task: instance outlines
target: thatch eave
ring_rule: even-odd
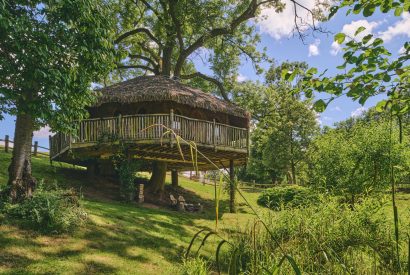
[[[162,76],[141,76],[97,90],[99,94],[97,101],[92,107],[98,107],[106,103],[117,103],[126,104],[142,102],[164,102],[168,101],[186,105],[196,108],[200,108],[212,111],[218,113],[225,113],[234,116],[248,118],[250,113],[236,105],[218,98],[201,90],[190,87],[175,80]]]

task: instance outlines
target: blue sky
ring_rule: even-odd
[[[297,35],[292,35],[293,23],[293,7],[288,5],[282,14],[277,14],[272,10],[264,10],[262,14],[267,19],[256,22],[258,31],[261,33],[262,39],[260,47],[266,47],[268,55],[279,62],[287,60],[294,61],[306,61],[311,67],[316,67],[321,71],[328,69],[329,75],[337,72],[336,67],[342,63],[340,47],[333,40],[333,34],[343,31],[351,36],[360,25],[366,27],[366,31],[361,34],[365,35],[370,32],[379,37],[383,38],[386,42],[385,46],[396,56],[404,42],[410,40],[410,14],[404,14],[400,17],[395,17],[392,13],[384,14],[377,12],[371,17],[365,18],[359,15],[353,15],[345,16],[345,12],[340,11],[331,21],[319,24],[322,28],[331,33],[310,32],[303,43]],[[375,105],[382,97],[369,99],[364,106],[345,97],[342,97],[332,102],[325,112],[321,114],[319,120],[322,125],[332,125],[336,122],[358,114],[363,110]],[[239,80],[262,80],[263,76],[256,75],[250,63],[244,60],[240,70]],[[14,117],[6,116],[4,120],[0,122],[0,139],[7,134],[13,138],[14,128]],[[48,147],[48,135],[50,134],[48,129],[42,129],[34,134],[34,140],[38,140],[40,145]],[[315,6],[315,0],[301,0],[300,2],[311,8]],[[303,17],[303,10],[297,12]]]

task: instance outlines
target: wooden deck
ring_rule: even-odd
[[[192,168],[190,147],[187,143],[195,144],[200,151],[213,161],[225,165],[232,159],[238,164],[244,163],[248,154],[249,142],[249,133],[247,128],[240,128],[211,121],[198,120],[179,115],[174,115],[172,111],[170,114],[156,114],[121,116],[97,119],[88,119],[78,122],[76,134],[71,134],[58,133],[50,138],[50,160],[78,163],[88,158],[107,158],[119,149],[119,141],[126,143],[129,150],[133,157],[146,159],[167,161],[177,168]],[[204,169],[211,167],[204,157],[198,156],[198,164]],[[182,158],[179,149],[183,152],[184,158]],[[177,138],[176,135],[182,139]]]

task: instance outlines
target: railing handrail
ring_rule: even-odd
[[[247,128],[243,128],[216,122],[215,119],[211,121],[174,114],[172,109],[169,114],[160,113],[154,114],[139,114],[111,117],[91,118],[73,122],[78,124],[76,132],[68,133],[58,132],[50,138],[50,154],[52,157],[61,154],[72,147],[75,143],[98,143],[100,139],[105,137],[104,133],[117,135],[127,141],[136,140],[134,141],[149,139],[156,140],[169,137],[172,149],[174,143],[172,135],[169,133],[164,137],[167,130],[156,127],[148,127],[155,125],[163,125],[174,130],[179,130],[178,134],[184,139],[195,142],[199,144],[214,146],[216,151],[218,147],[244,149],[248,147],[249,132]]]
[[[122,115],[121,118],[138,117],[160,116],[167,116],[170,114],[164,113],[159,113],[155,114],[142,114],[126,115]],[[109,117],[93,118],[89,118],[81,120],[75,120],[74,123],[78,123],[90,121],[97,121],[104,120],[117,119],[120,117],[118,116],[114,117]],[[188,120],[195,121],[211,123],[213,123],[213,121],[211,121],[200,119],[193,118],[181,115],[174,114],[175,117],[180,117]],[[222,123],[216,122],[216,125],[223,126],[240,130],[247,130],[247,128],[244,128],[230,125]]]

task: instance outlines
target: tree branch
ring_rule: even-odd
[[[117,68],[115,69],[142,69],[148,71],[150,71],[155,74],[156,73],[155,69],[152,68],[148,66],[144,65],[127,65],[117,64]]]
[[[182,52],[184,49],[184,44],[183,40],[181,27],[181,23],[178,19],[178,18],[176,14],[175,8],[177,4],[178,0],[170,0],[170,10],[169,8],[171,18],[176,29],[176,33],[180,49]]]
[[[121,35],[114,41],[116,45],[117,44],[120,43],[120,42],[128,37],[138,33],[142,33],[146,34],[149,38],[157,44],[157,45],[162,46],[160,41],[153,35],[149,29],[145,28],[136,28],[136,29],[126,32]]]
[[[235,18],[225,27],[217,28],[213,29],[206,33],[202,35],[194,42],[187,48],[183,50],[178,58],[175,68],[174,74],[178,77],[182,69],[182,67],[187,57],[211,39],[219,36],[233,33],[238,26],[242,23],[256,16],[256,12],[259,6],[263,5],[268,3],[275,2],[275,0],[263,1],[259,3],[257,0],[252,0],[249,4],[245,11]]]
[[[230,102],[230,101],[227,95],[224,87],[222,82],[221,82],[216,79],[199,72],[197,72],[187,75],[182,75],[178,77],[181,79],[190,79],[198,77],[210,82],[216,85],[218,88],[220,92],[222,97],[227,101]]]
[[[129,54],[129,57],[133,59],[139,59],[147,61],[148,63],[152,65],[153,68],[158,68],[159,66],[155,61],[148,57],[138,54]]]

